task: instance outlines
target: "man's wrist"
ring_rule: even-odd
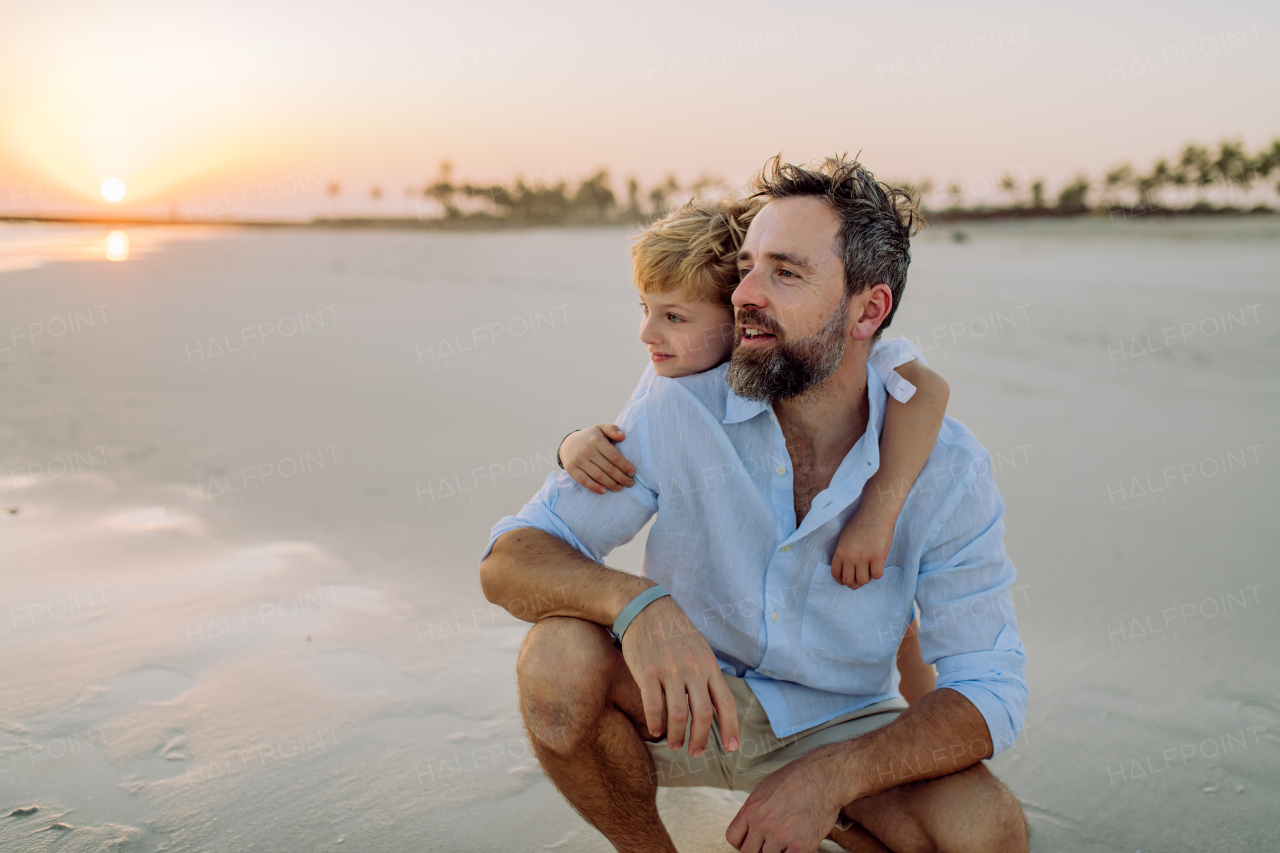
[[[671,595],[661,585],[655,584],[642,592],[631,600],[622,610],[609,630],[614,639],[621,642],[628,628],[632,623],[647,607],[660,599]]]
[[[611,630],[621,613],[633,599],[658,584],[644,577],[622,573],[625,578],[625,582],[617,585],[610,598],[609,606],[606,612],[607,621],[603,623],[605,628]]]
[[[828,781],[828,788],[841,807],[862,798],[878,792],[866,772],[865,749],[854,740],[836,743],[824,748],[827,753],[820,758],[825,768],[824,774]]]

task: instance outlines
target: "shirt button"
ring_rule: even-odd
[[[778,621],[779,616],[778,612],[774,611],[772,615],[772,621],[776,622],[777,621]]]
[[[770,411],[769,416],[771,421],[776,422],[776,417],[774,413]]]
[[[783,545],[780,550],[783,552],[788,552],[792,549],[790,545]]]
[[[762,675],[772,675],[772,671],[770,670],[761,670]]]
[[[782,475],[786,473],[785,467],[780,465],[775,470],[778,475]]]

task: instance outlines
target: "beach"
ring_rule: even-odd
[[[625,228],[541,229],[479,233],[213,227],[127,228],[127,258],[108,261],[110,228],[93,226],[0,225],[0,849],[18,851],[609,850],[561,798],[529,754],[516,706],[514,662],[527,626],[483,599],[476,567],[493,523],[517,510],[555,469],[556,445],[569,430],[615,419],[645,366]],[[907,335],[951,385],[950,411],[988,448],[1006,509],[1006,547],[1019,573],[1011,595],[1029,660],[1026,731],[989,764],[1025,805],[1035,851],[1263,850],[1280,845],[1280,582],[1275,559],[1276,427],[1280,406],[1280,216],[1203,218],[1122,217],[934,226],[916,239],[906,296],[887,336]],[[682,851],[729,851],[722,836],[743,795],[680,788],[660,792],[660,806]],[[609,559],[616,568],[640,570],[643,534]]]

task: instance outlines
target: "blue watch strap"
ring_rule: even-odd
[[[656,585],[641,593],[625,606],[618,616],[611,631],[612,636],[620,642],[630,624],[643,609],[656,600],[671,595],[660,585]]]

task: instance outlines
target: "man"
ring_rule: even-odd
[[[552,479],[521,513],[496,525],[480,573],[487,599],[533,623],[517,666],[524,722],[543,769],[578,812],[621,850],[673,850],[654,803],[657,785],[711,785],[753,792],[726,831],[727,840],[742,852],[812,851],[828,835],[848,850],[1025,851],[1026,829],[1018,803],[979,761],[1012,744],[1025,712],[1024,655],[1006,592],[1016,577],[1003,548],[1003,506],[992,480],[988,455],[967,430],[949,418],[902,511],[884,575],[859,591],[842,587],[830,577],[830,556],[877,463],[885,390],[866,362],[872,342],[891,318],[905,286],[912,216],[905,194],[880,184],[857,163],[835,157],[814,171],[774,162],[755,181],[767,203],[752,221],[739,256],[740,284],[734,293],[738,341],[728,366],[677,380],[656,378],[634,396],[618,421],[627,438],[619,447],[636,466],[635,487],[598,497],[563,477]],[[893,687],[893,658],[916,602],[921,610],[920,644],[925,660],[938,668],[938,688],[907,709]],[[643,578],[608,569],[600,561],[657,512],[647,543]]]

